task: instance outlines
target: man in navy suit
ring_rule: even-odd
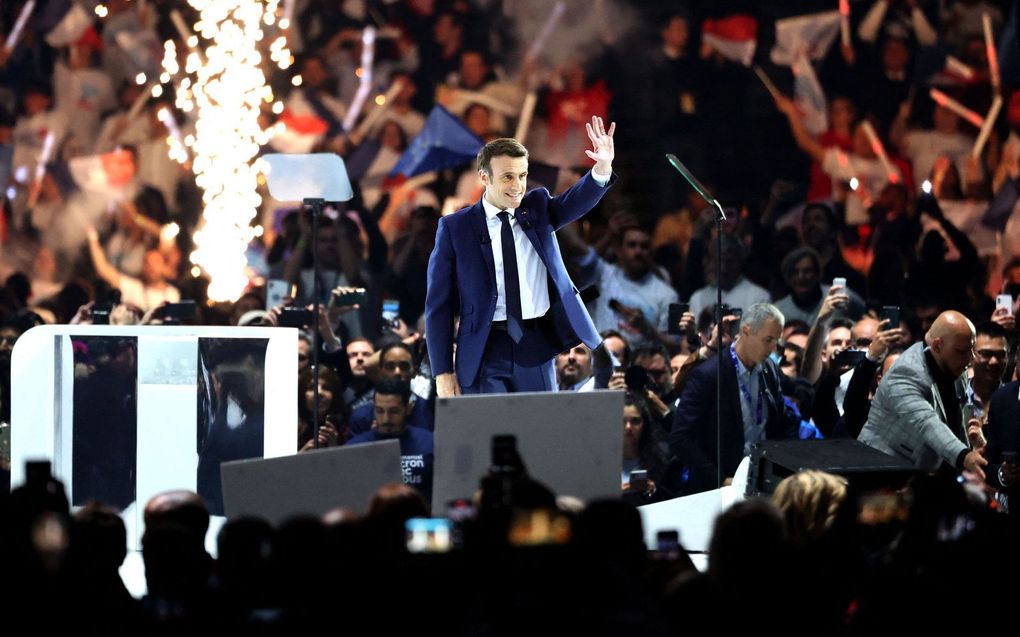
[[[553,198],[545,188],[527,192],[528,150],[514,139],[498,139],[488,143],[478,154],[477,165],[485,190],[480,202],[441,219],[429,263],[425,317],[428,349],[439,397],[467,394],[555,390],[553,358],[582,341],[594,350],[601,340],[564,266],[554,232],[584,215],[596,205],[614,180],[613,171],[615,123],[607,131],[601,118],[594,117],[586,128],[594,149],[585,152],[596,163],[591,171],[565,192]],[[454,337],[455,318],[461,320]]]

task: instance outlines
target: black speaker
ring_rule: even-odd
[[[853,439],[763,441],[752,446],[751,459],[745,496],[766,496],[771,495],[782,479],[801,470],[819,470],[845,477],[855,490],[864,491],[886,487],[897,488],[903,486],[910,477],[917,474],[918,470],[910,462],[883,453]]]

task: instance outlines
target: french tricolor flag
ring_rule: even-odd
[[[75,191],[79,190],[106,195],[112,198],[120,198],[134,178],[136,171],[134,155],[129,150],[117,149],[108,153],[75,158],[65,162],[58,162],[47,167],[61,192],[64,197]]]
[[[39,11],[34,20],[34,25],[37,32],[46,34],[45,39],[48,44],[53,47],[59,47],[68,46],[78,41],[89,27],[93,26],[93,16],[80,4],[71,0],[48,0]]]
[[[746,14],[735,14],[723,18],[715,19],[706,19],[702,26],[702,38],[705,43],[728,59],[739,62],[746,66],[750,66],[756,49],[758,22],[754,17]]]
[[[297,112],[291,109],[284,109],[277,121],[278,128],[270,142],[270,146],[276,150],[285,153],[309,153],[324,139],[329,129],[328,123],[311,112]]]

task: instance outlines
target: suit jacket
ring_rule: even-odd
[[[1010,496],[1011,512],[1020,513],[1019,503],[1020,484],[1015,483],[1007,488],[999,482],[998,472],[1003,459],[1001,454],[1005,451],[1020,452],[1020,381],[1013,381],[999,388],[991,397],[987,423],[984,430],[987,440],[985,456],[989,463],[985,470],[987,482],[994,487],[1007,492]]]
[[[693,493],[715,488],[717,483],[716,385],[719,356],[712,356],[690,372],[679,401],[669,439],[670,453],[688,470],[688,480],[683,490]],[[744,455],[744,437],[742,411],[736,372],[732,358],[725,350],[722,357],[722,388],[721,405],[722,449],[721,456],[723,477],[733,476]],[[785,404],[780,386],[780,372],[773,360],[767,359],[761,365],[759,391],[763,398],[766,418],[765,438],[769,440],[798,438],[799,419]]]
[[[968,449],[965,431],[951,431],[943,402],[925,360],[925,343],[916,343],[904,352],[883,378],[873,399],[868,419],[858,438],[861,442],[890,455],[906,459],[923,471],[935,471],[943,460],[954,467],[961,451]],[[962,377],[954,383],[959,396],[964,394],[966,381]]]
[[[440,220],[434,248],[429,260],[425,315],[427,340],[433,374],[437,375],[456,371],[460,386],[472,385],[477,377],[497,302],[495,266],[483,207],[480,201]],[[566,270],[554,232],[579,218],[593,208],[616,180],[615,174],[605,187],[598,186],[589,172],[564,193],[552,198],[545,188],[528,191],[516,212],[517,218],[548,272],[549,282],[550,310],[541,326],[542,336],[522,344],[523,355],[529,364],[538,364],[582,342],[594,349],[602,341]],[[456,335],[457,353],[455,370],[453,360],[454,320],[459,314],[460,322]]]

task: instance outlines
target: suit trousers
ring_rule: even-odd
[[[529,342],[537,338],[544,338],[538,329],[526,327],[520,343],[515,343],[507,331],[492,329],[487,340],[478,375],[474,384],[461,388],[462,394],[484,394],[553,391],[556,389],[554,360],[535,361]]]

